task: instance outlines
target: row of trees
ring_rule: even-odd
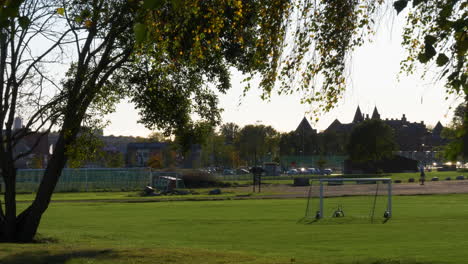
[[[331,132],[315,133],[301,133],[301,131],[294,131],[287,133],[280,133],[270,126],[260,125],[247,125],[242,128],[233,123],[223,124],[218,131],[211,130],[207,135],[202,147],[201,167],[211,166],[233,168],[241,166],[250,166],[270,161],[279,162],[281,157],[288,156],[333,155],[349,155],[355,160],[370,159],[379,159],[387,156],[397,149],[393,129],[386,125],[381,120],[369,120],[355,127],[351,134],[347,134]]]
[[[395,131],[390,127],[380,120],[373,119],[365,121],[358,125],[349,133],[327,132],[317,133],[310,131],[293,131],[286,133],[280,133],[270,126],[258,124],[241,127],[234,123],[227,123],[220,126],[218,130],[212,129],[208,126],[195,142],[201,142],[201,160],[193,165],[204,167],[215,167],[236,168],[242,166],[250,166],[268,161],[279,162],[283,156],[338,155],[347,155],[356,161],[377,160],[391,156],[393,151],[397,151],[399,147],[395,140]],[[120,152],[104,151],[104,142],[97,137],[82,145],[80,153],[85,154],[86,158],[82,156],[70,156],[68,167],[79,167],[84,164],[92,163],[105,167],[125,167],[124,155]],[[135,142],[164,142],[169,145],[162,152],[151,156],[147,165],[154,168],[165,168],[180,165],[177,157],[191,154],[183,151],[183,144],[177,136],[173,139],[166,137],[161,133],[155,132],[144,138],[135,138]],[[440,148],[446,160],[459,161],[461,151],[457,136],[461,131],[463,117],[466,106],[463,102],[454,110],[454,117],[451,124],[443,130],[442,136],[449,140],[449,145]]]
[[[212,131],[208,136],[207,141],[203,146],[202,166],[208,165],[229,167],[237,167],[241,165],[252,165],[268,161],[279,161],[282,156],[336,155],[346,155],[356,162],[378,161],[392,156],[394,151],[400,150],[396,142],[395,131],[381,120],[371,119],[356,125],[350,133],[325,132],[321,133],[306,133],[299,131],[292,131],[288,133],[279,133],[269,126],[259,125],[248,125],[242,128],[232,123],[222,125],[219,133]],[[452,123],[442,131],[442,136],[449,140],[449,144],[440,148],[441,154],[446,160],[455,161],[464,160],[461,139],[463,119],[467,106],[463,103],[456,108]]]

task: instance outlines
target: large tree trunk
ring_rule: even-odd
[[[3,239],[0,240],[13,241],[15,236],[16,230],[16,170],[12,164],[6,164],[6,166],[3,166],[3,170],[2,172],[4,180],[5,186],[5,192],[4,196],[5,200],[5,215],[2,226],[3,232],[2,231]]]
[[[120,42],[122,33],[130,33],[133,25],[133,20],[128,20],[124,23],[119,22],[128,15],[128,7],[137,8],[137,5],[129,4],[125,0],[121,4],[117,5],[118,10],[112,13],[109,21],[101,21],[100,12],[92,12],[94,17],[89,20],[102,22],[103,26],[93,23],[87,30],[88,34],[84,41],[75,34],[78,48],[78,60],[73,68],[73,76],[67,77],[69,81],[64,86],[63,94],[66,101],[66,106],[60,114],[63,118],[62,128],[52,156],[45,171],[34,201],[29,207],[16,217],[15,191],[16,173],[13,163],[10,164],[11,169],[5,170],[9,161],[5,161],[5,157],[1,156],[0,161],[3,171],[6,190],[5,199],[5,214],[0,209],[0,240],[11,242],[32,242],[37,231],[43,214],[48,208],[52,195],[67,161],[66,151],[75,141],[79,132],[81,123],[89,106],[100,90],[106,83],[115,70],[122,66],[128,60],[134,44],[125,42],[125,36]],[[89,1],[94,10],[100,10],[105,2],[99,1]],[[12,126],[14,110],[13,105],[10,114],[9,128]],[[97,35],[98,31],[105,29],[105,36]],[[0,144],[1,153],[7,153]],[[95,46],[95,41],[99,39],[100,44]],[[0,54],[1,58],[5,58],[6,54]],[[11,101],[16,102],[16,98],[12,97]],[[10,152],[8,159],[13,159]],[[0,79],[4,72],[0,72]],[[6,49],[1,49],[5,53]],[[63,37],[68,33],[64,33]]]
[[[62,171],[67,161],[66,152],[66,148],[74,142],[79,131],[79,125],[82,120],[76,117],[71,121],[65,121],[57,142],[52,156],[44,173],[44,175],[37,192],[36,197],[32,204],[18,216],[16,216],[16,200],[15,196],[16,180],[16,170],[12,164],[9,166],[3,166],[4,171],[2,172],[5,184],[5,215],[4,220],[0,219],[0,241],[11,242],[29,242],[33,241],[39,226],[42,215],[48,207],[53,193]]]
[[[42,216],[48,207],[51,200],[52,195],[57,184],[62,171],[67,161],[67,158],[65,154],[67,145],[68,147],[76,138],[79,128],[75,125],[70,134],[64,136],[64,129],[60,134],[55,147],[54,153],[44,173],[44,176],[38,189],[35,199],[31,205],[17,217],[16,228],[16,233],[15,240],[18,242],[31,242],[36,234]]]
[[[44,173],[44,176],[39,187],[36,197],[31,206],[24,211],[18,216],[16,240],[20,242],[28,242],[33,239],[37,231],[42,215],[48,207],[54,190],[66,161],[64,155],[53,155],[50,161],[49,165]],[[63,138],[62,135],[57,143],[56,148],[63,148]]]

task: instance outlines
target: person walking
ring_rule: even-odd
[[[420,185],[424,185],[425,179],[425,177],[424,166],[420,166]]]

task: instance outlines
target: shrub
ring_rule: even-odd
[[[182,171],[178,171],[184,181],[185,186],[188,188],[211,187],[216,187],[222,185],[222,183],[213,175],[203,171],[197,170],[180,170]]]

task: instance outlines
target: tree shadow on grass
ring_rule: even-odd
[[[91,258],[108,259],[116,258],[117,257],[116,253],[112,250],[78,250],[66,252],[65,251],[57,252],[52,252],[45,250],[40,250],[38,251],[28,251],[19,253],[9,256],[0,259],[1,264],[64,264],[74,259],[87,259]]]

